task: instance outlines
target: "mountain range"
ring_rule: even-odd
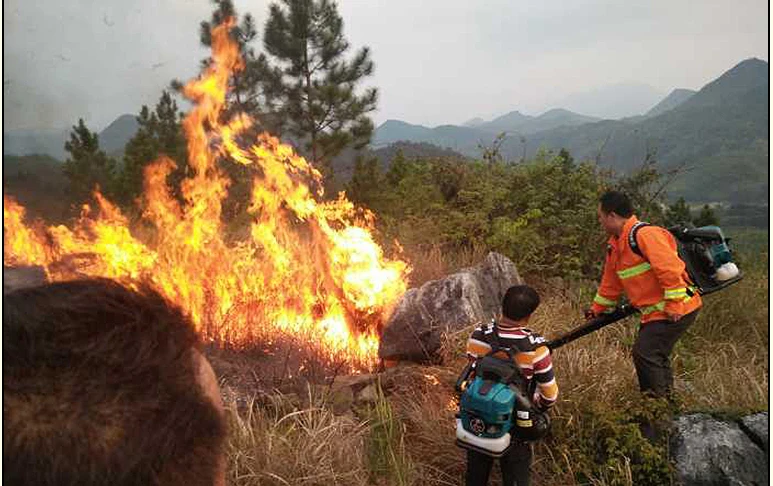
[[[564,147],[578,160],[594,160],[598,164],[624,173],[640,165],[648,157],[656,159],[663,170],[679,168],[684,172],[669,186],[672,193],[681,195],[689,200],[751,202],[767,201],[768,183],[769,131],[768,62],[753,58],[743,61],[697,91],[676,89],[643,115],[616,120],[600,120],[563,110],[552,110],[536,117],[530,117],[514,111],[489,122],[475,119],[463,126],[446,125],[430,128],[391,119],[378,127],[374,136],[374,146],[381,147],[398,140],[430,143],[449,148],[471,157],[480,156],[480,145],[491,145],[498,131],[507,134],[500,148],[502,155],[511,160],[532,156],[540,149],[557,150]]]
[[[429,156],[480,157],[482,146],[490,146],[500,133],[506,134],[499,150],[506,159],[513,160],[532,156],[540,149],[557,150],[564,147],[578,160],[592,160],[601,166],[625,173],[638,166],[649,156],[655,158],[663,170],[681,167],[683,172],[670,186],[672,192],[694,201],[725,201],[749,203],[767,202],[769,164],[768,99],[768,62],[747,58],[699,90],[675,89],[640,115],[614,120],[595,117],[560,108],[550,110],[536,116],[528,115],[516,110],[490,120],[473,118],[461,125],[421,126],[398,120],[387,120],[374,131],[370,153],[385,162],[400,148],[407,156]],[[3,155],[47,154],[59,160],[65,160],[64,143],[70,130],[52,131],[18,130],[3,133]],[[99,133],[100,147],[110,155],[120,155],[126,143],[137,131],[136,116],[123,114]],[[354,156],[345,154],[333,164],[343,181],[351,173]]]
[[[597,118],[583,115],[563,109],[552,109],[538,116],[525,115],[518,111],[512,111],[489,121],[478,118],[472,119],[461,126],[451,125],[443,125],[432,128],[411,124],[398,120],[388,120],[378,127],[374,134],[372,146],[382,147],[398,141],[423,142],[445,147],[473,156],[478,154],[480,144],[488,144],[500,133],[516,136],[527,135],[563,126],[576,126],[600,120]]]
[[[40,155],[44,154],[62,161],[66,159],[68,155],[63,146],[69,137],[72,128],[57,130],[44,130],[30,129],[12,130],[3,132],[3,155],[13,155],[20,156],[36,154]],[[139,126],[134,115],[125,114],[120,116],[98,133],[100,148],[110,155],[121,154],[127,142],[133,137]]]

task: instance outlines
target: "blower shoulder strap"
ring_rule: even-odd
[[[491,325],[493,331],[490,337],[490,344],[492,348],[491,354],[496,352],[503,348],[498,334],[499,330],[498,324],[497,324],[496,320],[492,320]]]
[[[633,252],[641,257],[646,259],[643,254],[639,246],[637,241],[636,236],[639,230],[643,227],[647,226],[651,226],[651,223],[640,221],[635,223],[629,232],[628,237],[628,242],[629,246]]]
[[[501,341],[499,335],[499,327],[496,320],[492,320],[491,325],[493,331],[489,338],[489,343],[492,349],[487,355],[493,355],[500,351],[504,352],[509,356],[510,360],[514,360],[515,350],[508,346],[504,346]]]
[[[499,328],[496,319],[492,321],[493,333],[490,344],[493,349],[487,354],[490,356],[495,354],[499,351],[504,352],[508,357],[507,362],[512,365],[515,371],[514,379],[517,376],[516,382],[510,382],[513,383],[522,383],[518,386],[523,386],[524,381],[526,381],[520,366],[516,362],[515,356],[521,350],[508,346],[502,345],[498,334]],[[532,380],[532,384],[536,387],[536,380]],[[534,389],[532,386],[532,393]]]
[[[643,227],[648,226],[653,226],[647,222],[640,221],[635,223],[629,232],[628,239],[629,246],[633,252],[646,260],[648,260],[646,256],[644,256],[640,248],[639,248],[636,236],[639,230]],[[689,276],[687,293],[690,296],[694,295],[695,289],[691,286],[694,286],[694,279],[691,274],[688,273]],[[680,254],[678,258],[682,258]]]

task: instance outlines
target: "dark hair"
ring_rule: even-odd
[[[534,289],[526,285],[517,285],[509,288],[504,295],[502,303],[502,313],[504,317],[513,320],[520,320],[532,314],[540,304],[540,297]]]
[[[199,340],[190,322],[179,309],[145,285],[133,291],[107,279],[92,279],[49,284],[18,290],[4,295],[3,318],[3,365],[4,431],[3,476],[13,485],[212,485],[218,471],[226,430],[223,416],[198,382],[198,362],[193,359]]]
[[[624,193],[617,191],[608,191],[601,196],[600,201],[601,208],[604,213],[608,213],[613,212],[622,217],[627,218],[633,215],[634,209],[629,197]]]

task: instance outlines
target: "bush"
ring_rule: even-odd
[[[602,188],[609,183],[607,174],[602,174],[591,164],[576,164],[564,155],[542,151],[533,160],[519,164],[509,164],[497,160],[468,162],[445,159],[396,159],[386,175],[380,174],[373,165],[357,164],[350,188],[352,198],[376,212],[384,242],[397,238],[407,248],[425,249],[439,247],[450,253],[472,248],[483,247],[500,252],[513,259],[523,273],[538,272],[548,275],[575,276],[599,273],[603,237],[596,220],[596,204]]]

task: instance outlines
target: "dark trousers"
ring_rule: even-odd
[[[502,486],[530,486],[530,468],[532,457],[532,449],[530,443],[518,441],[514,441],[507,453],[499,459],[502,476]],[[494,458],[478,452],[467,450],[467,461],[466,486],[487,486]]]
[[[677,340],[695,320],[700,310],[696,310],[675,322],[664,320],[652,321],[641,325],[636,341],[633,347],[633,358],[641,391],[660,397],[666,397],[670,395],[673,385],[673,375],[670,362],[670,355]]]

